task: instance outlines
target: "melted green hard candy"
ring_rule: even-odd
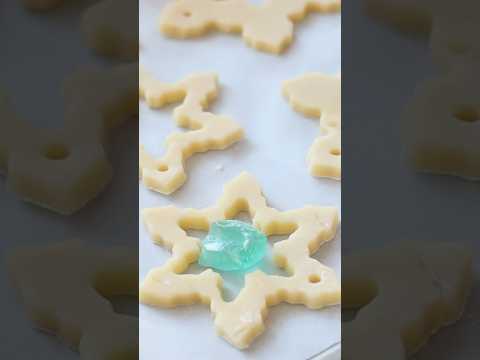
[[[202,242],[202,247],[199,262],[200,265],[222,271],[245,271],[250,269],[259,263],[265,257],[267,250],[267,237],[254,227],[241,221],[233,220],[222,220],[212,224],[209,232]]]

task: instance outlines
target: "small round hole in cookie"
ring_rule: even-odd
[[[341,154],[341,150],[337,148],[332,149],[330,150],[330,154],[334,156],[340,156]]]
[[[320,276],[316,274],[311,274],[308,279],[310,283],[319,283],[321,280]]]
[[[457,109],[454,113],[455,118],[461,121],[468,123],[472,123],[476,122],[480,119],[480,115],[478,110],[470,106],[462,106]]]
[[[157,166],[157,170],[160,172],[165,172],[169,170],[169,169],[168,165],[164,164],[160,164]]]
[[[44,151],[44,155],[47,159],[52,160],[63,160],[67,158],[70,154],[69,150],[68,149],[65,145],[61,144],[49,144],[45,149]]]

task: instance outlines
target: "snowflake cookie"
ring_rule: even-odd
[[[39,247],[22,248],[11,254],[8,259],[11,274],[30,319],[38,329],[55,334],[68,345],[79,351],[81,359],[109,359],[123,355],[126,359],[138,357],[138,318],[116,313],[107,298],[120,295],[137,296],[138,290],[138,255],[130,249],[121,247],[103,248],[87,246],[85,243],[72,241]],[[115,336],[112,336],[112,329],[115,329]]]
[[[417,169],[434,173],[447,174],[474,179],[480,179],[480,148],[479,144],[480,134],[480,99],[478,95],[478,83],[480,75],[476,66],[472,65],[456,69],[442,76],[428,80],[419,86],[407,108],[404,120],[405,127],[404,134],[409,157],[411,161]]]
[[[341,175],[341,82],[340,77],[330,76],[315,73],[311,73],[289,81],[285,82],[283,88],[284,94],[294,109],[302,114],[320,119],[320,127],[321,133],[310,148],[307,159],[310,172],[313,176],[340,179]]]
[[[37,128],[17,116],[6,97],[0,95],[0,172],[7,176],[7,186],[25,200],[63,214],[70,214],[78,210],[99,194],[110,180],[112,175],[112,170],[104,149],[107,136],[111,131],[138,112],[138,69],[137,65],[123,65],[107,70],[90,69],[81,71],[67,79],[64,90],[66,103],[65,120],[62,127],[55,129]]]
[[[183,101],[182,105],[174,109],[174,115],[177,125],[192,130],[188,132],[171,134],[166,141],[167,147],[165,156],[160,159],[155,159],[147,153],[144,148],[140,147],[139,171],[140,177],[148,188],[164,194],[171,194],[183,185],[187,177],[185,170],[184,162],[194,154],[208,151],[225,149],[241,139],[244,131],[233,121],[227,117],[210,113],[204,110],[208,105],[218,95],[218,85],[216,76],[212,74],[206,74],[194,75],[176,84],[167,84],[156,80],[147,72],[140,67],[139,82],[139,94],[151,108],[159,108],[171,103]]]
[[[437,16],[449,18],[452,22],[456,22],[460,19],[470,18],[470,20],[476,20],[477,15],[480,5],[477,0],[459,0],[455,1],[449,0],[364,0],[368,12],[372,15],[388,22],[400,29],[410,32],[430,33],[435,24]]]
[[[88,46],[98,54],[106,56],[130,60],[135,61],[138,57],[139,46],[138,25],[138,17],[132,18],[133,14],[138,13],[138,1],[128,0],[104,0],[87,9],[83,14],[81,27]]]
[[[398,360],[405,360],[422,347],[435,332],[460,318],[470,290],[472,273],[470,251],[459,246],[442,243],[436,243],[421,245],[415,244],[403,244],[388,248],[357,255],[351,255],[343,262],[342,275],[342,306],[343,312],[342,341],[345,345],[342,354],[345,359]],[[356,316],[350,321],[345,321],[347,309],[357,310]]]
[[[217,333],[239,349],[247,348],[255,338],[265,330],[264,320],[267,315],[267,308],[282,302],[293,304],[302,304],[312,309],[318,309],[331,305],[339,304],[341,291],[340,284],[332,270],[310,256],[318,250],[320,246],[334,237],[338,223],[337,210],[333,208],[309,206],[298,210],[283,212],[268,207],[257,182],[250,174],[243,173],[225,186],[223,195],[213,207],[200,210],[170,207],[144,209],[142,215],[148,231],[155,242],[171,250],[172,256],[163,266],[150,271],[140,286],[140,302],[153,306],[168,307],[197,303],[208,304],[214,316]],[[222,297],[222,276],[208,268],[200,274],[183,274],[191,264],[199,260],[201,240],[187,235],[186,230],[191,229],[208,231],[210,225],[220,220],[231,219],[243,211],[247,211],[253,219],[253,225],[267,236],[291,234],[286,240],[275,243],[273,247],[273,257],[277,266],[290,272],[290,277],[268,275],[258,270],[245,274],[245,286],[233,302],[226,302]]]
[[[340,11],[341,0],[267,0],[263,5],[255,5],[246,0],[230,0],[226,1],[210,0],[176,0],[167,5],[160,17],[160,30],[171,37],[184,38],[200,36],[211,30],[216,30],[228,33],[241,33],[246,43],[250,46],[259,50],[275,53],[280,53],[287,48],[293,39],[294,22],[300,21],[310,12],[316,11],[324,13]]]
[[[371,15],[382,20],[384,20],[403,31],[418,33],[430,32],[432,21],[432,15],[431,6],[432,0],[365,0],[367,12]]]

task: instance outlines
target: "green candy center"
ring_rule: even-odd
[[[202,247],[199,260],[199,264],[205,267],[209,267],[221,271],[247,271],[262,261],[267,252],[267,244],[268,240],[266,236],[254,227],[244,222],[236,220],[222,220],[212,224],[209,232],[202,242]]]

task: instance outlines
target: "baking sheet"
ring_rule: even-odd
[[[196,155],[188,161],[187,169],[189,178],[186,184],[172,196],[167,197],[147,190],[139,183],[139,208],[171,205],[200,208],[212,205],[221,194],[223,185],[243,171],[251,172],[260,183],[271,206],[284,210],[299,208],[309,204],[341,207],[340,181],[316,179],[309,175],[305,160],[308,149],[319,131],[318,122],[295,113],[281,95],[282,82],[307,72],[316,71],[338,75],[341,64],[341,18],[339,14],[329,15],[312,14],[303,22],[296,25],[296,41],[284,55],[278,56],[262,53],[247,47],[238,35],[213,34],[193,40],[174,40],[163,37],[157,30],[158,14],[168,0],[140,0],[140,63],[162,81],[175,82],[195,72],[216,72],[219,76],[221,91],[219,99],[213,103],[210,111],[232,117],[245,129],[246,139],[227,150]],[[290,360],[314,358],[329,347],[327,359],[339,359],[338,344],[341,333],[340,306],[314,311],[301,306],[282,304],[270,309],[265,333],[253,343],[248,351],[239,351],[216,335],[212,318],[208,308],[199,305],[169,309],[159,309],[140,305],[140,359],[267,359]],[[142,102],[140,106],[140,142],[152,153],[159,156],[163,155],[165,138],[171,131],[178,131],[171,116],[172,107],[160,110],[151,110]],[[152,243],[142,223],[139,227],[140,273],[141,281],[150,269],[160,266],[170,256],[167,251]],[[340,278],[340,232],[333,241],[322,247],[315,257],[335,270]],[[229,277],[225,279],[229,297],[241,288],[243,279]],[[263,266],[274,272],[273,267],[267,262]]]

